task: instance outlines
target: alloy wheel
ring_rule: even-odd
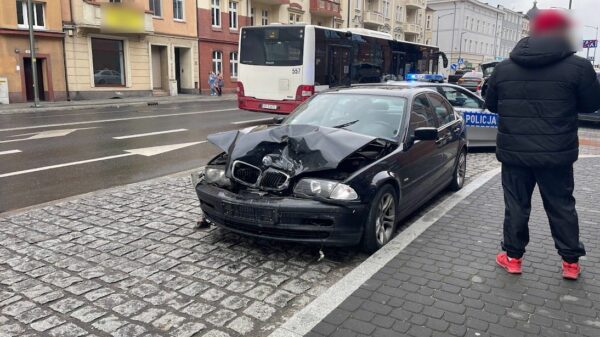
[[[456,177],[458,186],[463,186],[465,179],[467,166],[466,168],[466,155],[463,151],[460,156],[457,168],[457,173]]]
[[[394,196],[390,193],[385,193],[381,198],[378,205],[378,214],[376,219],[375,230],[376,238],[379,245],[382,246],[386,244],[391,238],[395,222],[395,203]]]

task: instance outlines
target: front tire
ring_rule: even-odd
[[[368,217],[365,226],[362,244],[363,250],[367,253],[373,253],[390,241],[396,229],[398,196],[394,188],[390,185],[386,184],[379,189],[371,203]]]
[[[466,175],[467,163],[467,154],[466,150],[462,150],[459,155],[457,159],[456,165],[453,174],[452,181],[449,187],[451,191],[457,191],[461,189],[464,185]]]

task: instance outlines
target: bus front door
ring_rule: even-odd
[[[349,47],[341,46],[330,46],[328,62],[328,81],[329,87],[346,86],[351,84],[350,70],[351,60],[351,50]]]

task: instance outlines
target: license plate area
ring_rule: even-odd
[[[222,207],[224,215],[239,220],[243,220],[261,224],[267,224],[272,225],[276,223],[277,211],[271,208],[265,208],[255,207],[237,204],[226,202],[222,202]]]
[[[278,108],[278,106],[274,104],[263,104],[260,106],[264,109],[273,110],[277,110]]]

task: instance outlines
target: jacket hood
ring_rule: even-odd
[[[323,127],[308,125],[282,125],[278,126],[261,126],[232,131],[227,131],[207,136],[208,141],[215,145],[228,154],[228,167],[236,160],[242,161],[262,169],[273,168],[281,170],[293,176],[306,172],[335,169],[342,160],[376,139],[375,137],[360,134],[341,129]]]
[[[523,67],[532,68],[542,67],[556,63],[574,54],[575,53],[568,40],[561,38],[547,36],[549,37],[527,37],[520,40],[510,54],[510,59]]]

